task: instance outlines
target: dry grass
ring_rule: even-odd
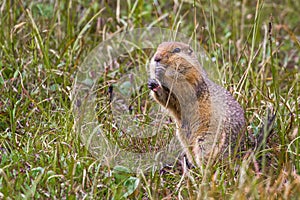
[[[193,198],[206,199],[210,198],[219,199],[298,199],[300,195],[299,103],[300,33],[300,4],[298,0],[266,1],[175,1],[154,3],[150,4],[143,1],[117,1],[113,3],[105,1],[4,1],[0,5],[0,171],[0,198],[11,199],[85,198],[118,199],[124,198],[143,199],[182,199]],[[158,26],[180,31],[192,37],[201,44],[215,63],[220,73],[219,82],[229,90],[233,92],[247,112],[249,138],[256,137],[269,108],[274,108],[277,112],[274,128],[274,133],[268,144],[260,151],[248,155],[247,159],[236,158],[229,164],[218,163],[204,173],[198,169],[192,169],[186,174],[178,173],[174,170],[161,174],[153,169],[153,173],[139,175],[126,173],[126,169],[121,167],[112,169],[103,166],[87,151],[73,131],[73,120],[70,97],[71,89],[78,66],[89,52],[100,42],[117,32],[148,26]]]

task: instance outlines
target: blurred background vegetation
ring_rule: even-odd
[[[206,199],[210,197],[220,199],[298,199],[300,195],[299,103],[300,33],[300,0],[255,1],[244,0],[240,1],[219,0],[201,1],[182,0],[164,1],[122,0],[110,1],[99,0],[86,1],[82,0],[68,1],[42,0],[44,1],[0,0],[0,198],[11,199],[85,198],[110,199],[132,198],[141,199],[180,199],[195,198]],[[217,165],[205,176],[196,169],[187,174],[171,172],[161,174],[158,170],[148,174],[137,175],[127,173],[127,169],[121,166],[112,169],[102,166],[99,161],[91,156],[74,133],[70,95],[78,67],[85,57],[97,44],[119,32],[146,27],[160,27],[176,30],[194,38],[206,51],[221,73],[220,83],[234,94],[245,109],[248,120],[248,135],[255,137],[267,114],[268,107],[277,111],[272,139],[263,150],[230,166]],[[262,159],[264,154],[269,154],[269,159]]]

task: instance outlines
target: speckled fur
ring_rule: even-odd
[[[199,165],[211,158],[215,158],[219,156],[228,156],[233,150],[238,142],[238,138],[243,135],[244,125],[245,127],[244,111],[235,99],[231,95],[228,91],[211,81],[197,59],[192,49],[187,44],[176,42],[163,42],[158,48],[150,63],[150,76],[149,85],[160,85],[152,93],[155,100],[169,111],[175,119],[178,129],[176,134],[181,143],[190,162]],[[179,48],[181,52],[174,52],[174,48]],[[151,90],[154,88],[149,86]]]

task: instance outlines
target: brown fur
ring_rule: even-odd
[[[237,142],[238,137],[244,128],[245,122],[243,109],[240,106],[234,99],[228,91],[212,82],[207,76],[206,73],[198,61],[196,56],[191,48],[187,44],[176,42],[164,42],[159,45],[157,50],[151,61],[150,67],[151,77],[149,81],[149,88],[153,90],[152,95],[157,102],[169,110],[174,117],[178,128],[177,135],[178,139],[180,140],[190,162],[200,165],[210,157],[214,158],[222,154],[227,156],[228,152],[232,152],[231,147],[234,148]]]

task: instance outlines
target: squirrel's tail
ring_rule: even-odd
[[[265,148],[267,144],[269,137],[270,139],[274,132],[274,123],[277,112],[277,110],[274,112],[272,108],[270,109],[268,109],[267,113],[267,117],[266,117],[262,126],[259,131],[255,141],[254,150],[257,152]]]

